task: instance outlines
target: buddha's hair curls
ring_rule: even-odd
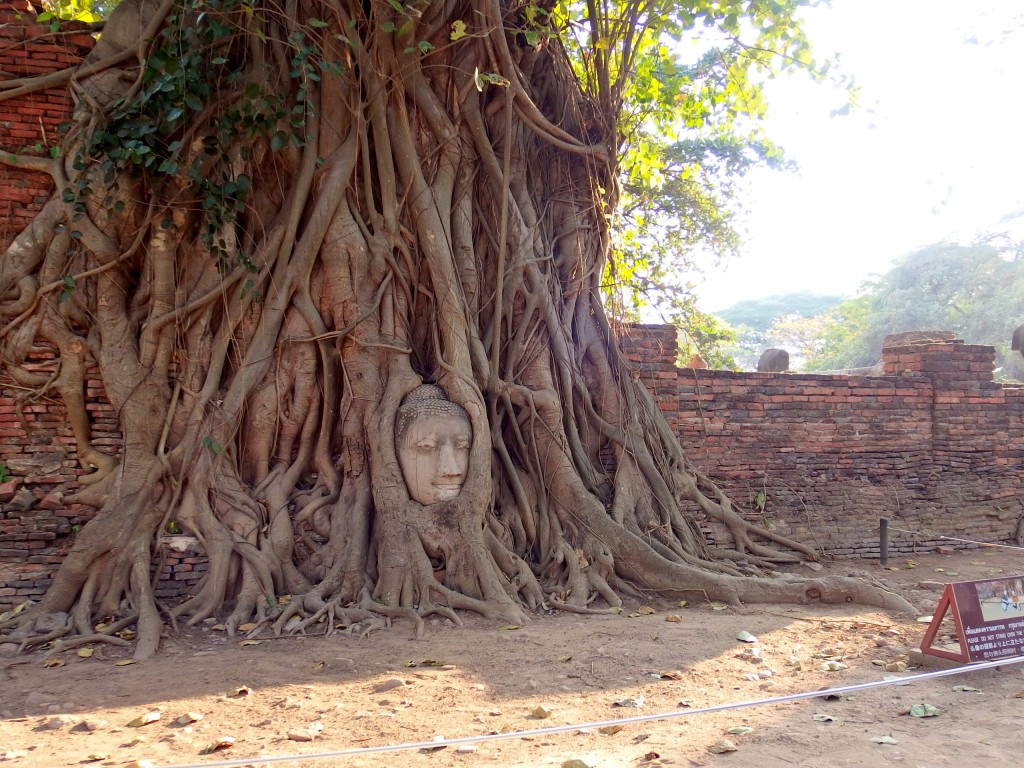
[[[439,415],[456,417],[469,421],[469,415],[461,405],[450,400],[441,388],[431,384],[423,384],[410,392],[404,397],[396,415],[396,441],[400,444],[411,424],[419,417],[425,415]]]

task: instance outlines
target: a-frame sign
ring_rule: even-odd
[[[1003,578],[946,584],[932,619],[926,631],[920,647],[923,653],[964,663],[994,660],[1024,655],[1024,576],[1012,576]],[[951,614],[959,646],[958,652],[932,647],[939,629],[947,613]]]

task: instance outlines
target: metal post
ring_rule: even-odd
[[[882,517],[879,520],[880,562],[881,566],[887,566],[889,561],[889,547],[888,518]]]

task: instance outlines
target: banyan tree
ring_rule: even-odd
[[[898,597],[849,579],[749,578],[748,571],[816,556],[812,550],[745,521],[718,487],[691,464],[618,348],[602,300],[618,199],[624,111],[639,105],[671,57],[658,37],[670,17],[677,28],[759,26],[786,52],[789,38],[768,22],[792,11],[792,2],[589,3],[579,6],[497,0],[122,0],[69,84],[77,108],[56,157],[5,156],[5,162],[47,171],[56,192],[0,259],[0,341],[5,374],[61,397],[73,428],[82,472],[73,499],[96,507],[41,602],[7,622],[7,632],[42,612],[69,611],[73,633],[87,635],[110,617],[138,625],[137,658],[155,652],[165,619],[223,617],[229,631],[254,622],[262,632],[326,621],[331,628],[440,614],[458,621],[458,611],[517,623],[536,610],[602,611],[640,593],[687,594],[725,601],[855,601],[905,609]],[[168,529],[195,535],[209,558],[209,572],[191,596],[176,605],[160,605],[150,582],[153,556]],[[117,455],[92,446],[82,377],[95,364],[124,436]],[[450,474],[440,491],[416,492],[402,453],[415,465]],[[718,520],[732,533],[731,548],[710,547],[698,528],[701,519]],[[57,353],[44,381],[20,368],[40,345]],[[429,419],[416,425],[416,398],[425,391]],[[676,70],[681,106],[698,103]]]

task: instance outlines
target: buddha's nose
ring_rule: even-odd
[[[463,473],[454,446],[446,445],[441,447],[439,466],[440,474],[445,477],[460,477]]]

